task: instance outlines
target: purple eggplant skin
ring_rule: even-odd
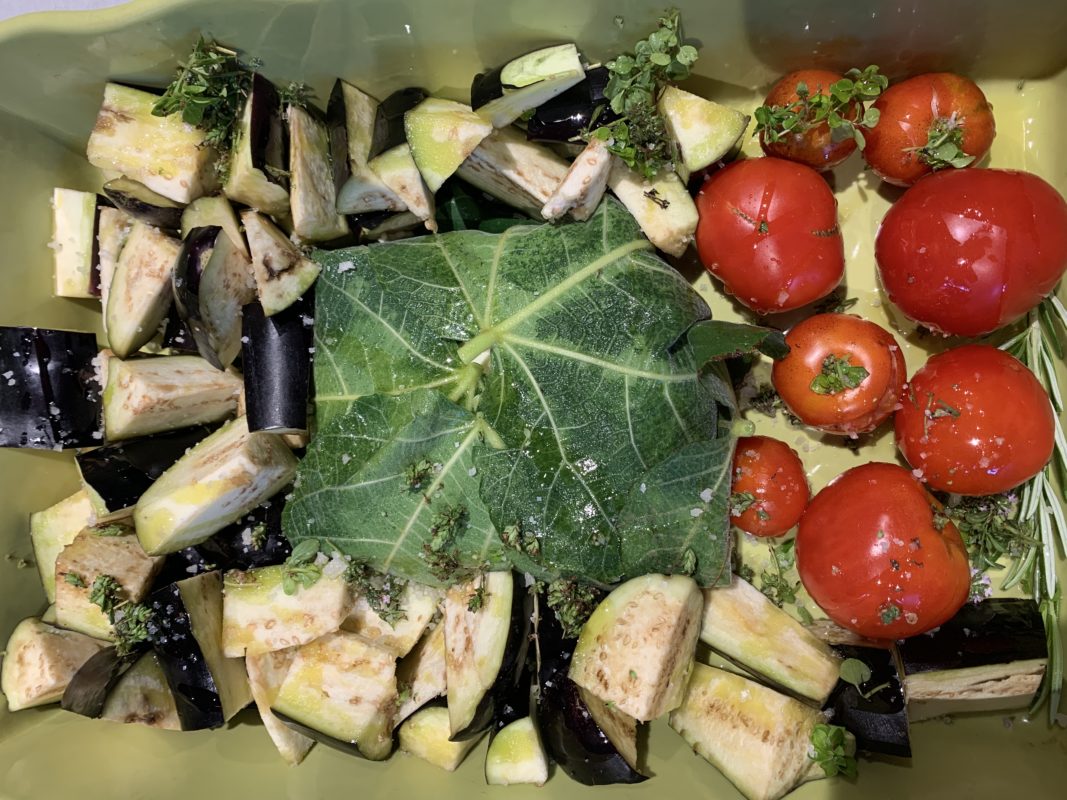
[[[129,670],[141,657],[145,649],[141,647],[123,656],[119,655],[116,647],[112,646],[99,651],[80,667],[65,690],[61,702],[61,708],[94,719],[101,716],[105,702],[112,689],[125,672]]]
[[[501,80],[503,65],[495,69],[476,74],[472,80],[470,92],[471,102],[471,107],[475,110],[502,96],[504,88]]]
[[[362,758],[364,757],[357,744],[344,740],[339,739],[302,723],[273,708],[272,710],[273,715],[290,728],[317,742],[346,754]]]
[[[244,306],[242,313],[242,359],[248,424],[251,431],[298,432],[307,431],[312,357],[314,300],[313,293],[309,291],[286,309],[268,318],[257,301]]]
[[[95,334],[38,328],[0,327],[0,447],[47,449],[54,450],[95,446],[101,444],[101,391],[94,364],[99,352]]]
[[[532,600],[528,595],[524,580],[520,574],[513,572],[512,577],[514,582],[510,624],[507,641],[495,681],[482,697],[473,717],[467,727],[450,736],[450,741],[462,741],[474,738],[493,728],[495,720],[503,713],[504,706],[514,698],[517,683],[525,669],[526,657],[531,631],[531,616]]]
[[[102,188],[107,200],[128,216],[142,221],[150,225],[172,233],[180,229],[183,208],[179,205],[158,196],[142,184],[127,178],[119,178],[106,182]]]
[[[331,162],[335,189],[335,193],[339,193],[351,174],[348,152],[348,142],[347,119],[342,81],[338,78],[334,84],[328,100],[326,112],[326,120],[329,137]]]
[[[179,719],[183,730],[195,730],[221,727],[225,722],[217,687],[200,646],[193,632],[190,619],[177,585],[173,583],[154,591],[146,602],[152,613],[152,619],[148,626],[150,642],[156,653],[175,699]]]
[[[854,735],[860,751],[904,758],[911,758],[908,721],[903,691],[891,649],[848,644],[839,644],[832,647],[842,659],[856,659],[865,663],[871,670],[871,678],[863,684],[867,691],[880,687],[866,698],[858,687],[840,680],[824,705],[824,710],[832,712],[832,722],[843,727]]]
[[[189,449],[208,435],[215,428],[206,426],[197,426],[176,431],[153,435],[107,445],[79,454],[76,459],[84,482],[99,494],[109,511],[116,511],[133,506],[148,487]]]
[[[163,325],[163,330],[161,346],[178,354],[199,355],[200,351],[194,338],[188,327],[172,305],[169,313]]]
[[[218,226],[204,226],[191,229],[183,241],[172,276],[172,286],[175,310],[190,332],[200,355],[218,369],[225,369],[214,349],[200,309],[200,294],[201,278],[210,260],[217,239],[222,229]]]
[[[249,138],[253,167],[262,171],[269,181],[288,189],[288,127],[283,123],[281,101],[276,88],[271,82],[257,72],[253,77],[251,96],[252,104]]]
[[[406,141],[406,133],[404,125],[404,115],[430,95],[420,87],[408,87],[396,91],[380,103],[376,114],[369,158],[373,158],[381,153]]]
[[[610,75],[605,67],[596,67],[586,71],[586,77],[576,85],[538,107],[526,124],[527,138],[536,141],[565,142],[575,140],[588,128],[610,123],[619,117],[610,110],[604,92]]]

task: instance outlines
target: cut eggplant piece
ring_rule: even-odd
[[[394,653],[399,658],[406,656],[416,644],[436,614],[444,593],[436,588],[410,582],[404,588],[400,603],[404,617],[392,624],[382,619],[373,609],[364,595],[357,596],[351,610],[341,626],[345,630],[357,633],[367,640]]]
[[[621,159],[614,159],[609,181],[610,188],[639,224],[642,230],[655,247],[675,257],[681,256],[693,240],[698,220],[696,207],[684,184],[674,171],[662,170],[654,179],[646,179],[633,171]]]
[[[249,303],[242,311],[242,363],[249,430],[279,433],[305,433],[308,429],[308,417],[311,367],[314,336],[313,325],[314,299],[310,290],[305,296],[272,316],[266,316],[260,303]]]
[[[255,298],[256,294],[251,262],[225,231],[215,225],[190,230],[183,243],[172,278],[175,308],[191,333],[201,356],[216,368],[223,369],[231,364],[241,350],[241,308]]]
[[[706,167],[726,156],[743,135],[748,125],[749,116],[668,84],[663,90],[657,102],[657,108],[678,151],[682,162],[675,166],[682,180],[687,181],[690,174]]]
[[[338,630],[352,607],[352,595],[344,576],[345,563],[334,569],[328,563],[323,569],[323,574],[312,586],[300,587],[292,595],[284,591],[286,567],[279,565],[244,571],[235,570],[225,573],[222,636],[222,648],[226,657],[240,657],[277,651],[305,644],[321,636]]]
[[[631,579],[614,590],[600,603],[583,627],[571,662],[569,676],[574,682],[639,721],[653,720],[681,704],[692,665],[700,627],[702,596],[694,581],[686,576],[666,576],[653,574]]]
[[[58,702],[72,679],[85,662],[106,647],[107,643],[76,632],[60,629],[35,618],[26,618],[17,625],[8,640],[0,670],[0,687],[7,699],[7,708],[11,711]]]
[[[241,517],[291,483],[296,471],[297,459],[280,438],[272,434],[249,432],[246,418],[240,417],[204,439],[169,468],[139,499],[134,512],[137,533],[147,552],[156,555],[172,552],[203,541]]]
[[[611,170],[613,157],[604,141],[595,137],[575,159],[562,180],[541,210],[541,217],[550,221],[560,219],[569,212],[575,220],[585,221],[594,213],[604,195]]]
[[[448,709],[440,705],[432,705],[417,711],[400,726],[398,738],[400,751],[422,759],[433,765],[450,772],[455,771],[472,749],[477,745],[480,737],[457,741],[450,740],[450,725]]]
[[[138,603],[146,596],[156,575],[162,566],[162,559],[146,554],[132,530],[122,524],[112,524],[87,528],[59,553],[55,563],[57,624],[64,628],[81,632],[99,639],[112,640],[114,633],[112,623],[99,605],[92,601],[94,582],[102,576],[109,576],[117,582],[121,590],[121,600]]]
[[[327,110],[327,120],[330,131],[331,156],[337,200],[337,212],[343,214],[359,214],[378,211],[403,211],[406,207],[402,200],[379,179],[368,167],[379,104],[377,100],[345,81],[337,80],[331,93]]]
[[[494,197],[534,218],[540,219],[540,212],[567,174],[570,165],[547,148],[526,140],[522,134],[510,128],[503,128],[488,136],[457,170],[457,174],[461,179]]]
[[[180,248],[179,241],[142,222],[135,222],[119,257],[109,289],[108,305],[106,309],[107,327],[110,347],[120,359],[127,357],[152,339],[166,315],[172,299],[171,278]]]
[[[174,694],[170,688],[157,655],[150,651],[140,655],[136,663],[123,674],[107,696],[101,709],[100,718],[124,724],[138,724],[163,730],[182,730],[182,725],[178,712]]]
[[[834,723],[843,727],[854,735],[859,751],[907,758],[911,756],[908,717],[903,691],[892,648],[872,645],[834,644],[833,648],[841,659],[854,659],[864,663],[871,672],[871,677],[859,686],[840,680],[824,706]]]
[[[272,741],[285,761],[292,766],[302,762],[313,745],[314,740],[300,733],[280,721],[271,711],[270,706],[274,702],[295,657],[296,651],[291,649],[282,651],[247,656],[246,664],[252,695],[264,725]]]
[[[55,574],[56,560],[61,551],[74,540],[81,531],[92,524],[97,514],[106,512],[106,508],[97,496],[95,504],[89,492],[84,489],[48,508],[30,515],[30,537],[36,562],[47,598],[50,603],[55,602]]]
[[[472,106],[481,113],[488,105],[513,91],[536,85],[542,85],[562,76],[577,74],[577,79],[559,91],[563,91],[584,78],[584,69],[576,46],[572,42],[538,49],[514,59],[496,69],[476,75],[472,82],[471,91]],[[517,116],[497,127],[512,124]],[[543,99],[543,103],[557,95],[553,94]],[[535,103],[528,108],[534,108],[542,103]]]
[[[129,669],[133,667],[144,651],[119,655],[117,648],[113,646],[101,650],[88,659],[77,671],[64,691],[60,706],[65,710],[95,719],[101,716],[107,698],[111,691]]]
[[[163,196],[137,181],[123,177],[111,180],[103,185],[102,190],[115,207],[134,219],[169,232],[178,232],[180,225],[184,205]]]
[[[115,512],[132,507],[151,484],[191,448],[211,432],[208,427],[198,427],[109,445],[77,454],[77,462],[83,485],[91,497],[99,498],[98,515],[106,509]]]
[[[407,204],[380,178],[368,166],[363,173],[350,175],[338,193],[337,208],[340,213],[349,214],[362,214],[381,211],[406,212]]]
[[[371,159],[406,142],[406,134],[404,120],[406,113],[427,98],[429,94],[424,89],[417,87],[408,87],[394,92],[378,105],[375,116],[373,132],[367,158]]]
[[[100,443],[103,435],[100,429],[100,391],[95,364],[98,354],[95,335],[87,333],[32,328],[0,327],[0,446],[57,450],[72,447],[89,447]]]
[[[175,698],[183,729],[189,730],[220,727],[253,700],[243,660],[224,656],[221,647],[222,610],[223,602],[221,573],[214,571],[171,584],[154,592],[147,601],[153,617],[149,627],[150,641],[156,652]]]
[[[289,165],[287,153],[286,130],[282,120],[281,102],[276,89],[270,81],[258,73],[253,76],[252,89],[245,103],[239,123],[237,137],[232,152],[227,179],[223,190],[226,196],[261,212],[276,217],[289,216],[289,190],[287,176]]]
[[[457,102],[432,97],[425,100],[405,114],[406,139],[417,167],[431,193],[436,193],[447,179],[453,175],[460,165],[493,130],[492,124],[473,112],[469,106]]]
[[[412,156],[410,145],[405,142],[382,153],[371,160],[368,166],[371,171],[402,200],[407,209],[423,221],[427,229],[436,232],[435,209],[434,198],[425,183]]]
[[[606,125],[619,118],[611,110],[604,92],[611,75],[606,67],[600,66],[586,70],[584,79],[568,90],[540,105],[526,123],[527,137],[534,141],[570,142],[579,139],[593,124]]]
[[[272,711],[281,719],[306,735],[329,746],[373,760],[382,760],[390,755],[397,697],[394,657],[390,652],[367,642],[354,633],[339,632],[326,635],[300,647],[272,705]]]
[[[1003,711],[1026,707],[1039,687],[1048,662],[1047,642],[1041,615],[1036,604],[1030,599],[992,598],[976,604],[968,603],[950,620],[934,631],[898,642],[898,649],[903,670],[909,720],[913,722],[951,713]]]
[[[106,439],[111,442],[220,421],[234,413],[243,384],[239,375],[217,369],[202,358],[196,356],[177,355],[140,358],[128,360],[112,359],[109,365],[107,385],[104,392],[104,426]]]
[[[486,757],[485,776],[488,785],[532,784],[541,787],[548,780],[548,762],[533,718],[526,716],[512,722],[496,733],[489,746]]]
[[[370,241],[390,241],[416,235],[423,229],[423,222],[420,218],[408,211],[403,211],[378,222],[372,226],[365,227],[362,232],[363,238]]]
[[[810,756],[812,731],[825,720],[820,712],[803,703],[741,676],[701,664],[696,664],[682,705],[670,714],[670,724],[695,751],[723,773],[748,800],[777,800],[805,781],[825,777],[822,768]],[[854,751],[854,742],[850,742],[850,749]]]
[[[105,87],[103,101],[87,145],[87,156],[90,163],[102,170],[121,174],[170,199],[184,204],[212,191],[217,185],[215,168],[216,152],[204,143],[204,130],[185,123],[179,114],[155,116],[152,109],[159,97],[151,93],[109,82]]]
[[[53,233],[50,245],[53,251],[54,263],[54,292],[57,297],[90,298],[98,295],[99,280],[94,276],[94,253],[96,245],[95,237],[97,222],[97,196],[93,193],[55,187],[52,198]]]
[[[283,310],[300,298],[314,282],[320,272],[320,265],[305,257],[293,242],[266,217],[253,211],[244,211],[241,215],[252,256],[253,273],[259,299],[265,314],[270,316]]]
[[[838,681],[840,661],[828,645],[810,632],[788,613],[779,608],[759,590],[735,575],[730,586],[703,590],[704,606],[700,635],[701,641],[754,673],[820,705],[824,703]]]
[[[400,700],[396,716],[397,724],[430,701],[445,694],[447,689],[446,654],[444,628],[442,621],[429,630],[409,653],[399,661],[397,668],[397,678]]]
[[[448,709],[451,722],[451,738],[457,741],[477,736],[489,728],[495,716],[499,691],[513,684],[520,655],[528,639],[529,615],[526,611],[525,591],[520,578],[509,571],[487,572],[467,582],[453,586],[447,592],[444,607]]]
[[[162,334],[160,352],[167,355],[199,355],[199,349],[195,339],[189,328],[173,306],[162,326]]]
[[[328,242],[348,235],[350,231],[345,217],[337,212],[336,191],[330,159],[330,141],[326,124],[307,110],[298,106],[289,106],[286,112],[289,126],[290,166],[290,203],[294,233],[302,240],[310,242]]]
[[[251,257],[236,214],[230,202],[224,195],[200,197],[184,209],[181,219],[181,229],[183,237],[188,236],[193,229],[210,226],[220,227],[229,237],[232,244],[240,250],[249,259]]]
[[[98,211],[96,239],[97,265],[96,273],[98,280],[97,294],[99,294],[102,311],[106,312],[112,281],[119,257],[129,235],[133,222],[117,208],[101,207]],[[106,335],[106,313],[101,317]]]
[[[503,94],[478,108],[477,114],[496,128],[504,128],[516,122],[520,117],[568,90],[583,80],[586,75],[579,64],[578,68],[559,73],[522,88],[513,90],[505,89]]]

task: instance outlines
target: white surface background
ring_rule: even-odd
[[[6,18],[33,11],[58,10],[78,10],[99,8],[121,4],[124,0],[0,0],[0,19]]]

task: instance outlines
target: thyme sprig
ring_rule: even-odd
[[[149,628],[153,615],[149,606],[133,602],[127,597],[124,589],[112,575],[100,574],[94,580],[90,588],[89,600],[100,608],[112,624],[118,656],[124,656],[134,651],[138,645],[149,639]],[[81,587],[85,587],[85,581],[79,577]],[[72,582],[67,574],[68,582]]]

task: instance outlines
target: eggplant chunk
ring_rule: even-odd
[[[103,207],[98,209],[96,253],[97,259],[98,292],[103,313],[102,318],[105,334],[107,333],[106,322],[106,312],[111,285],[120,254],[127,240],[133,223],[125,214],[114,208]]]
[[[225,574],[222,635],[223,652],[229,658],[277,651],[305,644],[321,636],[338,630],[352,606],[352,596],[344,576],[344,563],[339,569],[324,566],[324,575],[311,586],[299,587],[293,595],[284,591],[285,566],[271,566],[245,571],[230,571]]]
[[[290,145],[290,202],[294,233],[302,240],[312,242],[326,242],[346,236],[350,233],[346,218],[338,213],[336,191],[330,159],[330,144],[327,126],[302,107],[290,106],[287,110]]]
[[[97,578],[108,575],[116,580],[122,591],[122,599],[137,603],[144,598],[162,564],[162,559],[146,555],[132,530],[112,524],[98,528],[86,528],[58,555],[55,566],[56,588],[56,619],[60,626],[102,639],[113,639],[113,627],[108,617],[99,606],[90,600],[93,585]]]
[[[238,132],[231,156],[230,168],[223,191],[227,197],[269,215],[283,218],[289,214],[289,189],[284,175],[289,166],[286,155],[285,128],[282,121],[281,104],[277,91],[271,82],[258,73],[253,78],[252,89],[245,103],[238,125]]]
[[[182,121],[181,115],[155,116],[152,110],[158,97],[151,93],[109,82],[105,87],[103,101],[87,145],[87,156],[90,163],[103,170],[122,174],[145,185],[150,189],[170,199],[184,204],[212,191],[217,184],[215,168],[216,152],[204,144],[204,131]]]
[[[118,259],[109,289],[108,304],[106,309],[107,327],[110,347],[120,359],[127,357],[152,339],[163,320],[172,300],[171,279],[181,245],[177,240],[142,222],[135,222]]]
[[[243,659],[225,657],[221,648],[222,608],[223,602],[221,573],[213,571],[171,584],[154,592],[147,601],[153,617],[149,627],[150,641],[157,654],[175,698],[183,730],[220,727],[253,700]]]
[[[169,468],[141,497],[133,511],[138,535],[147,552],[155,555],[173,552],[205,540],[241,517],[291,483],[296,471],[296,458],[280,438],[272,434],[249,433],[245,417],[241,417],[204,439]]]
[[[99,283],[93,276],[96,226],[97,228],[97,196],[93,193],[60,188],[55,188],[52,195],[53,233],[50,245],[53,251],[54,265],[54,294],[61,297],[88,298],[96,296]]]
[[[701,641],[753,672],[822,706],[838,682],[840,661],[829,646],[815,636],[752,585],[735,576],[728,587],[712,588],[703,590],[704,606],[700,635]]]
[[[99,444],[104,435],[100,430],[100,389],[96,367],[98,353],[95,334],[32,328],[0,327],[0,446],[57,450],[69,447],[89,447]]]
[[[702,596],[692,579],[682,576],[645,575],[626,582],[614,590],[600,603],[583,628],[571,662],[569,676],[575,683],[639,721],[653,720],[681,704],[692,665],[700,627]]]
[[[430,629],[407,655],[399,660],[397,668],[397,678],[400,700],[395,719],[398,724],[431,700],[444,695],[447,689],[446,656],[444,625],[440,622]]]
[[[666,86],[657,101],[657,109],[662,117],[681,157],[681,163],[676,165],[682,180],[687,181],[690,174],[706,167],[723,158],[734,146],[745,132],[750,118],[744,114],[673,86]]]
[[[436,232],[435,207],[433,193],[427,187],[415,162],[409,145],[404,142],[372,158],[367,167],[394,193],[402,200],[408,211],[416,215],[431,232]]]
[[[895,653],[891,647],[872,645],[842,643],[833,645],[835,652],[843,659],[855,659],[864,663],[871,672],[870,679],[858,686],[840,680],[824,706],[834,723],[843,727],[856,737],[857,750],[907,758],[911,756],[908,715],[901,681],[895,662]]]
[[[364,595],[357,596],[350,612],[342,624],[342,628],[358,634],[370,641],[393,652],[399,658],[406,656],[419,640],[435,615],[443,597],[443,592],[435,588],[410,582],[404,587],[401,604],[404,614],[403,618],[391,624],[378,616]]]
[[[532,784],[540,787],[548,780],[548,762],[533,718],[526,716],[512,722],[497,732],[491,742],[486,757],[485,774],[487,785]]]
[[[80,633],[60,629],[33,617],[23,620],[16,626],[7,643],[0,673],[0,687],[7,699],[8,710],[14,711],[59,701],[70,681],[83,664],[108,644]]]
[[[259,299],[265,314],[269,316],[285,309],[302,296],[317,278],[320,268],[316,262],[304,257],[295,244],[267,218],[248,209],[241,214],[252,256],[253,273]]]
[[[541,216],[549,221],[561,218],[569,212],[575,220],[584,221],[592,216],[604,195],[611,170],[613,157],[602,139],[592,139],[571,165],[564,178],[541,209]]]
[[[106,508],[98,498],[92,498],[87,490],[83,489],[48,508],[30,515],[30,536],[36,562],[48,602],[55,602],[55,571],[57,558],[61,551],[74,540],[83,529],[91,525],[96,515],[105,512]]]
[[[399,747],[401,751],[422,759],[433,765],[450,772],[454,771],[477,744],[481,737],[458,741],[450,740],[450,726],[448,709],[442,706],[434,705],[422,709],[416,712],[401,725],[399,732]]]
[[[567,174],[569,164],[546,147],[526,140],[520,133],[510,128],[505,128],[496,131],[485,139],[456,171],[461,179],[494,197],[534,218],[540,219],[540,212]]]
[[[373,760],[382,760],[390,755],[397,695],[394,657],[390,652],[365,641],[356,634],[337,632],[322,637],[300,647],[272,705],[272,710],[284,721],[298,725],[298,730],[324,743]]]
[[[381,211],[403,211],[407,206],[368,167],[379,105],[378,101],[356,87],[340,79],[335,84],[328,103],[327,118],[330,129],[332,161],[337,199],[337,211],[342,214],[357,214]]]
[[[375,115],[373,132],[368,153],[368,159],[372,159],[386,151],[394,148],[406,142],[405,114],[424,100],[430,95],[423,89],[418,87],[407,87],[391,93],[377,107]]]
[[[413,159],[430,192],[435,193],[492,130],[493,126],[464,104],[438,98],[427,98],[405,114],[406,139],[410,147]]]
[[[178,712],[174,694],[169,686],[157,655],[151,651],[141,654],[136,663],[122,675],[106,697],[99,718],[125,724],[138,724],[163,730],[182,730],[182,725]]]
[[[94,719],[101,716],[107,697],[128,670],[133,667],[143,653],[143,646],[140,651],[119,655],[117,647],[112,646],[104,649],[96,653],[81,666],[71,680],[64,692],[61,703],[62,709]]]
[[[822,714],[809,706],[741,676],[701,664],[696,664],[683,704],[670,714],[670,724],[696,752],[718,769],[750,800],[777,800],[803,782],[825,777],[823,770],[809,755],[812,733],[816,725],[824,721]]]
[[[110,442],[219,421],[235,413],[243,383],[240,376],[217,369],[203,359],[195,356],[161,356],[128,360],[112,359],[109,364],[107,385],[104,394],[104,418],[105,436]]]
[[[246,656],[246,664],[252,695],[264,726],[283,759],[290,765],[300,764],[314,744],[314,740],[296,731],[279,720],[272,712],[270,706],[275,700],[296,655],[295,649]]]
[[[566,91],[538,106],[526,124],[527,135],[531,140],[566,143],[574,141],[595,122],[600,125],[607,125],[619,118],[611,111],[605,96],[605,90],[610,78],[610,73],[606,67],[600,66],[586,70],[584,79]]]
[[[213,226],[220,227],[229,237],[232,244],[236,247],[250,260],[251,257],[235,211],[226,196],[216,195],[198,198],[184,209],[181,219],[181,231],[184,239],[194,228]]]
[[[306,295],[273,316],[266,316],[260,303],[250,303],[242,310],[242,362],[248,423],[251,430],[283,434],[307,432],[313,337],[314,299],[310,290]]]
[[[676,173],[664,170],[651,180],[637,174],[619,159],[615,159],[608,182],[611,189],[638,222],[642,230],[655,247],[675,257],[681,256],[693,240],[698,220],[696,207],[685,186]]]
[[[142,183],[124,177],[108,181],[102,188],[104,194],[114,205],[128,216],[154,227],[169,231],[176,232],[180,227],[183,205],[175,202],[150,189]]]

